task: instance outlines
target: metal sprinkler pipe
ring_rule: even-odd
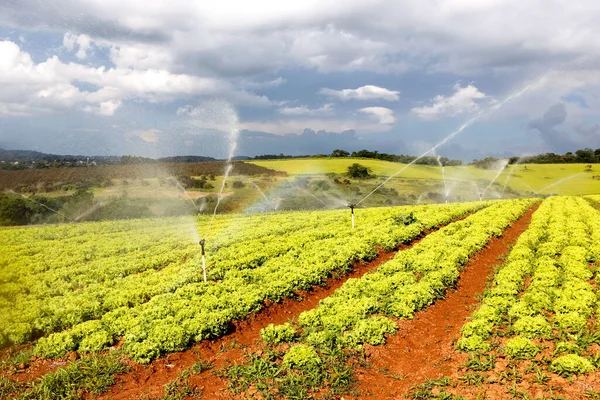
[[[206,262],[205,259],[205,239],[201,239],[199,242],[199,244],[201,247],[201,256],[202,262],[203,274],[204,282],[207,282]]]
[[[351,209],[351,213],[352,229],[356,228],[355,227],[355,222],[354,209],[357,205],[353,203],[350,203],[346,206]]]

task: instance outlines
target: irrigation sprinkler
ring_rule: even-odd
[[[483,192],[480,192],[479,195],[479,200],[482,201],[483,199]]]
[[[449,198],[448,194],[446,194],[445,197],[445,204],[448,204],[449,201],[448,197]]]
[[[355,227],[355,223],[354,208],[357,207],[357,204],[353,203],[349,203],[348,205],[347,203],[347,207],[351,209],[351,213],[352,229],[356,228]]]
[[[204,282],[207,282],[206,262],[205,259],[205,239],[201,239],[199,242],[199,244],[201,247],[201,256],[202,262],[203,274]]]

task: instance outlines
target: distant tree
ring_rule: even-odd
[[[576,162],[581,163],[591,163],[595,162],[595,157],[594,152],[593,150],[589,148],[584,148],[586,149],[578,150],[575,153],[576,157],[575,155]]]
[[[232,183],[232,187],[237,189],[242,188],[245,186],[243,182],[238,180],[237,180]]]
[[[359,179],[366,179],[372,177],[372,175],[370,175],[371,170],[367,167],[359,164],[358,163],[354,163],[348,167],[348,176],[352,178]]]
[[[350,153],[347,151],[341,149],[337,149],[333,151],[331,155],[333,157],[346,157],[350,156]]]

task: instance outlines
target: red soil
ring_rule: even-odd
[[[262,310],[246,319],[233,322],[232,332],[225,336],[214,340],[206,340],[183,352],[170,354],[163,358],[154,361],[147,366],[131,363],[132,371],[118,378],[117,384],[102,398],[119,399],[127,399],[142,396],[152,397],[162,395],[164,385],[170,383],[183,371],[201,359],[213,363],[213,369],[190,378],[190,382],[193,386],[202,388],[203,398],[230,398],[231,394],[224,391],[227,386],[227,381],[214,375],[214,371],[224,366],[244,360],[242,348],[248,351],[258,351],[260,347],[260,330],[270,324],[282,324],[298,316],[304,311],[314,308],[320,300],[329,296],[350,278],[358,278],[392,258],[398,251],[408,248],[417,243],[434,229],[426,232],[409,244],[399,246],[396,250],[388,252],[380,250],[378,255],[372,262],[357,262],[349,273],[341,277],[328,279],[323,286],[307,291],[298,291],[296,300],[287,298],[280,302],[266,305]]]
[[[537,206],[529,210],[518,220],[509,227],[500,238],[492,238],[485,249],[472,258],[461,273],[457,287],[447,293],[447,297],[422,311],[418,312],[413,320],[397,320],[399,328],[396,334],[388,338],[387,343],[382,346],[367,346],[369,368],[357,368],[356,375],[358,382],[357,387],[361,398],[400,398],[413,386],[424,383],[426,379],[437,379],[455,372],[465,362],[460,352],[454,351],[454,345],[460,334],[460,330],[468,317],[479,303],[479,295],[483,293],[489,277],[493,274],[493,266],[499,264],[499,259],[509,253],[509,246],[515,243],[521,233],[525,231]]]

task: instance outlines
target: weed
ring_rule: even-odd
[[[65,367],[49,373],[44,376],[38,381],[32,384],[32,389],[24,394],[25,399],[48,400],[60,398],[65,399],[77,399],[84,398],[86,393],[98,395],[104,392],[111,386],[115,384],[115,376],[127,371],[128,367],[121,363],[117,354],[105,355],[98,355],[94,354],[83,358]]]

